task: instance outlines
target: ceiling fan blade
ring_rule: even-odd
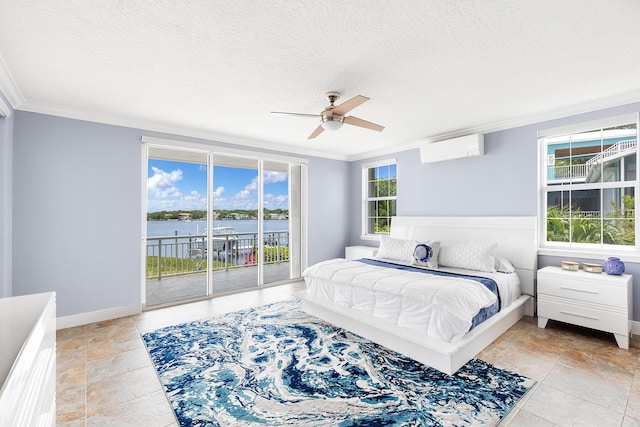
[[[272,114],[291,115],[295,116],[304,117],[309,117],[318,118],[321,116],[318,114],[310,114],[302,113],[282,112],[278,112],[274,111],[270,113]]]
[[[381,132],[385,127],[380,125],[358,118],[353,116],[349,116],[344,118],[344,123],[369,129]]]
[[[324,127],[323,129],[322,125],[319,125],[307,139],[312,139],[316,137],[324,131]]]
[[[369,100],[369,98],[359,95],[355,97],[348,100],[333,108],[333,113],[344,116],[348,112]]]

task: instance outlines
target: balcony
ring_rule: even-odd
[[[594,182],[598,179],[601,179],[599,172],[602,170],[598,166],[627,156],[635,154],[637,143],[636,139],[629,139],[616,142],[605,150],[595,155],[584,164],[564,165],[548,165],[547,170],[547,181],[550,183],[571,183]]]
[[[146,298],[146,307],[170,304],[175,302],[205,297],[207,293],[207,235],[193,235],[154,237],[147,238]],[[257,233],[218,233],[213,235],[213,240],[209,247],[212,253],[213,294],[227,293],[256,287],[258,283],[258,269],[256,256],[258,239]],[[263,280],[266,285],[289,280],[291,276],[289,258],[289,231],[275,231],[264,233],[264,255]]]

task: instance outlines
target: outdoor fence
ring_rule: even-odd
[[[202,235],[182,235],[155,237],[147,237],[147,264],[146,279],[159,279],[166,277],[200,273],[208,270],[207,235]],[[258,234],[254,232],[242,233],[234,233],[213,235],[210,247],[212,254],[213,270],[227,270],[257,266]],[[288,249],[289,235],[288,231],[264,232],[263,260],[265,265],[285,262],[289,262],[289,253]]]

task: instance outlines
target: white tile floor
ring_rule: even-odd
[[[294,292],[303,288],[301,283],[247,292],[188,304],[145,312],[140,315],[58,331],[57,365],[57,425],[62,426],[125,425],[146,426],[177,426],[139,334],[165,326],[208,317],[290,298]],[[619,350],[612,335],[550,321],[546,329],[538,329],[534,318],[524,318],[481,353],[479,357],[499,367],[512,370],[539,382],[500,425],[505,426],[607,426],[640,427],[640,338],[634,337],[629,350]]]

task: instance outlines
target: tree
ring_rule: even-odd
[[[556,242],[564,242],[604,244],[625,245],[635,245],[635,200],[633,196],[624,195],[622,199],[622,206],[618,206],[614,201],[611,202],[612,210],[604,219],[583,216],[578,206],[571,209],[567,206],[548,206],[547,211],[547,241]]]

